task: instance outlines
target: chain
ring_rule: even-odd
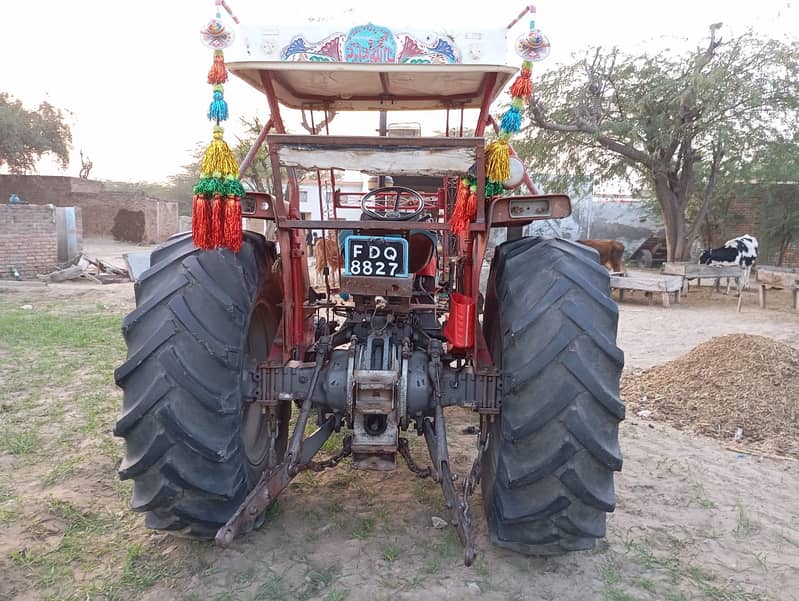
[[[478,439],[478,452],[468,476],[463,483],[463,487],[464,501],[472,494],[476,486],[480,483],[481,475],[481,461],[484,450],[488,447],[489,441],[489,436],[487,433],[484,442],[482,442]]]
[[[335,456],[319,462],[310,461],[302,467],[316,472],[320,472],[326,469],[334,467],[341,461],[352,453],[352,436],[348,435],[343,440],[342,448]]]
[[[398,443],[398,450],[406,462],[410,471],[420,478],[428,478],[431,474],[431,467],[419,468],[416,464],[411,455],[407,438],[399,438]]]

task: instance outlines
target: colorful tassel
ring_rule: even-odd
[[[233,196],[241,198],[241,197],[245,196],[246,192],[243,186],[240,181],[232,176],[228,176],[224,181],[224,191],[223,196]]]
[[[194,195],[200,195],[207,199],[212,199],[215,194],[220,194],[225,195],[225,180],[221,178],[207,177],[202,177],[195,185],[193,191]]]
[[[526,59],[522,64],[521,70],[519,75],[510,88],[510,93],[512,97],[517,97],[528,98],[532,95],[533,87],[531,77],[532,63]]]
[[[228,145],[223,139],[223,132],[222,127],[214,127],[213,140],[206,150],[201,165],[201,173],[202,177],[217,177],[238,176],[238,166],[234,156]]]
[[[491,181],[498,182],[502,182],[506,180],[510,177],[510,149],[507,139],[501,136],[499,139],[488,144],[485,150],[486,166],[486,176]]]
[[[215,50],[214,53],[213,63],[211,68],[208,73],[207,82],[210,84],[221,84],[226,83],[228,79],[228,75],[222,50]]]
[[[465,213],[468,221],[467,225],[473,221],[476,217],[477,205],[476,195],[477,191],[477,187],[476,183],[471,185],[469,191],[469,195],[467,196],[466,209]]]
[[[476,193],[477,187],[473,178],[462,178],[459,182],[454,209],[450,218],[450,228],[453,233],[459,234],[467,231],[471,222],[476,214]]]
[[[519,110],[512,106],[510,107],[502,117],[500,125],[501,129],[510,133],[518,133],[521,129],[521,114]]]
[[[485,197],[490,198],[503,195],[505,191],[503,184],[500,182],[487,181],[485,187]]]
[[[225,203],[224,224],[224,245],[234,253],[238,253],[241,249],[243,238],[242,214],[240,198],[236,196],[228,196]]]
[[[213,248],[211,229],[211,212],[210,203],[201,195],[195,194],[193,198],[192,229],[193,240],[196,247],[206,250]]]
[[[225,245],[224,233],[225,219],[225,202],[220,194],[215,194],[212,204],[211,229],[212,235],[212,244],[215,249]]]
[[[223,92],[216,89],[213,93],[213,100],[210,105],[209,110],[208,117],[210,120],[214,120],[218,123],[228,119],[228,106],[223,96]]]
[[[225,30],[219,9],[215,17],[200,33],[205,45],[214,49],[212,64],[207,76],[208,83],[212,85],[213,98],[208,110],[208,118],[216,123],[213,132],[213,139],[206,149],[200,165],[200,178],[194,186],[194,198],[192,227],[195,244],[200,248],[207,250],[226,246],[235,252],[240,250],[242,243],[242,226],[240,198],[244,196],[245,190],[238,180],[239,166],[230,148],[223,138],[224,129],[218,125],[229,118],[228,105],[224,98],[224,84],[229,79],[222,49],[230,45],[234,36]],[[216,6],[225,6],[233,19],[238,22],[222,0],[216,0]]]

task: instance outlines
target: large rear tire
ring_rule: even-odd
[[[496,249],[488,281],[483,331],[495,362],[501,366],[503,381],[501,416],[489,427],[489,445],[482,462],[483,501],[493,543],[525,554],[546,555],[593,548],[596,539],[605,536],[606,513],[615,510],[613,472],[621,469],[622,459],[618,441],[618,424],[624,417],[624,406],[619,396],[619,382],[624,353],[615,344],[619,310],[610,296],[608,271],[599,264],[596,250],[560,239],[525,238],[504,243]]]
[[[122,329],[128,348],[127,360],[115,371],[116,382],[124,391],[123,412],[113,432],[126,440],[126,452],[119,470],[120,479],[133,479],[132,510],[144,512],[146,526],[196,538],[212,538],[251,490],[264,470],[276,464],[285,452],[291,408],[289,402],[280,407],[279,424],[273,436],[259,405],[246,401],[254,392],[251,373],[257,362],[266,360],[280,319],[281,283],[271,274],[276,248],[261,236],[246,231],[241,251],[236,255],[225,249],[204,252],[195,247],[190,234],[177,235],[153,252],[150,267],[135,285],[137,308],[124,319]]]

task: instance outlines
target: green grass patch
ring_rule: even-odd
[[[391,544],[384,547],[382,551],[382,557],[385,561],[390,562],[396,561],[400,554],[400,550],[398,546],[393,544]]]
[[[0,452],[4,452],[13,455],[23,456],[31,454],[37,447],[38,439],[37,432],[33,429],[15,430],[9,427],[5,427],[0,433]]]
[[[458,536],[457,532],[453,527],[440,531],[442,535],[426,547],[430,550],[426,553],[423,570],[426,574],[433,575],[439,573],[444,565],[451,565],[454,560],[462,556],[463,552],[463,547]]]
[[[0,300],[0,351],[3,357],[0,380],[0,454],[17,456],[26,466],[12,477],[2,479],[0,487],[0,523],[23,528],[24,543],[0,560],[0,568],[12,586],[36,590],[36,598],[66,600],[103,599],[113,601],[135,599],[154,584],[178,573],[175,562],[147,544],[148,536],[139,516],[127,511],[132,483],[118,481],[108,465],[97,467],[98,455],[103,464],[118,460],[123,446],[109,433],[121,407],[119,391],[113,385],[113,370],[125,360],[125,346],[121,333],[122,314],[108,313],[104,307],[91,305],[74,306],[70,299],[34,303],[35,310],[19,310],[19,303],[4,298]],[[114,490],[78,490],[76,486],[89,486],[100,469]],[[36,492],[60,483],[48,496]],[[77,485],[76,476],[91,476]]]
[[[765,595],[750,594],[724,586],[719,585],[717,575],[703,567],[686,563],[673,554],[654,553],[650,540],[625,542],[625,548],[635,562],[648,571],[647,578],[641,578],[636,583],[641,588],[653,594],[662,594],[668,601],[681,601],[694,596],[686,592],[692,589],[702,594],[701,598],[716,601],[760,601]],[[655,578],[655,574],[664,577],[665,583]]]
[[[144,551],[141,543],[135,543],[128,548],[123,574],[118,583],[120,587],[135,593],[140,593],[146,590],[162,579],[174,576],[176,572],[174,565],[159,554]]]
[[[77,473],[82,462],[82,458],[78,456],[74,456],[55,464],[45,477],[42,480],[42,486],[49,486],[62,481]]]
[[[106,347],[114,339],[121,339],[121,316],[116,314],[107,314],[100,312],[93,314],[69,315],[59,315],[55,313],[8,308],[8,302],[5,307],[0,304],[0,337],[7,346],[20,346],[28,348],[47,348],[58,347],[71,348],[82,351],[102,345]]]
[[[368,517],[359,520],[359,521],[356,527],[353,531],[353,536],[357,538],[362,539],[366,538],[374,532],[375,526],[375,522],[374,518]]]
[[[291,591],[283,576],[270,572],[266,576],[266,580],[257,586],[253,597],[253,601],[282,601],[291,597]]]
[[[7,361],[0,378],[0,398],[20,395],[28,399],[36,397],[42,389],[66,386],[74,380],[77,372],[82,376],[87,376],[95,382],[109,381],[113,370],[125,357],[125,346],[121,334],[121,314],[92,313],[75,315],[63,315],[43,310],[26,311],[18,309],[14,303],[0,303],[0,339],[4,348],[14,360]]]

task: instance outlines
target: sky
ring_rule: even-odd
[[[215,13],[214,0],[0,0],[5,28],[0,40],[0,88],[33,110],[43,99],[65,111],[73,136],[72,159],[64,171],[51,161],[40,162],[39,174],[78,176],[81,150],[93,161],[91,179],[162,182],[192,162],[192,154],[211,140],[211,125],[206,116],[212,93],[206,79],[213,52],[201,43],[199,31]],[[644,0],[540,0],[537,4],[536,25],[549,37],[553,50],[548,60],[537,64],[533,72],[552,68],[590,45],[617,46],[631,52],[647,49],[690,48],[700,43],[712,23],[723,22],[722,34],[736,34],[750,27],[763,34],[783,38],[799,31],[799,0],[674,0],[655,2]],[[332,32],[368,21],[387,26],[412,23],[422,30],[445,27],[457,30],[467,24],[501,28],[511,22],[527,3],[497,0],[483,3],[490,11],[463,10],[470,2],[404,0],[381,4],[359,0],[309,0],[302,2],[255,0],[227,0],[230,7],[242,23],[276,26],[307,23],[311,18],[330,23]],[[224,89],[232,118],[226,123],[225,139],[231,142],[240,131],[238,118],[258,116],[263,123],[268,117],[265,97],[233,76]],[[377,116],[338,115],[331,125],[332,134],[372,134],[377,124]],[[509,64],[518,64],[510,49],[513,40],[530,25],[527,16],[508,34]],[[297,114],[283,114],[290,133],[304,133]],[[424,118],[422,135],[432,135],[435,129],[444,129],[443,116],[434,122]],[[389,113],[388,121],[414,121],[413,115]],[[223,19],[235,32],[235,26],[223,10]]]

